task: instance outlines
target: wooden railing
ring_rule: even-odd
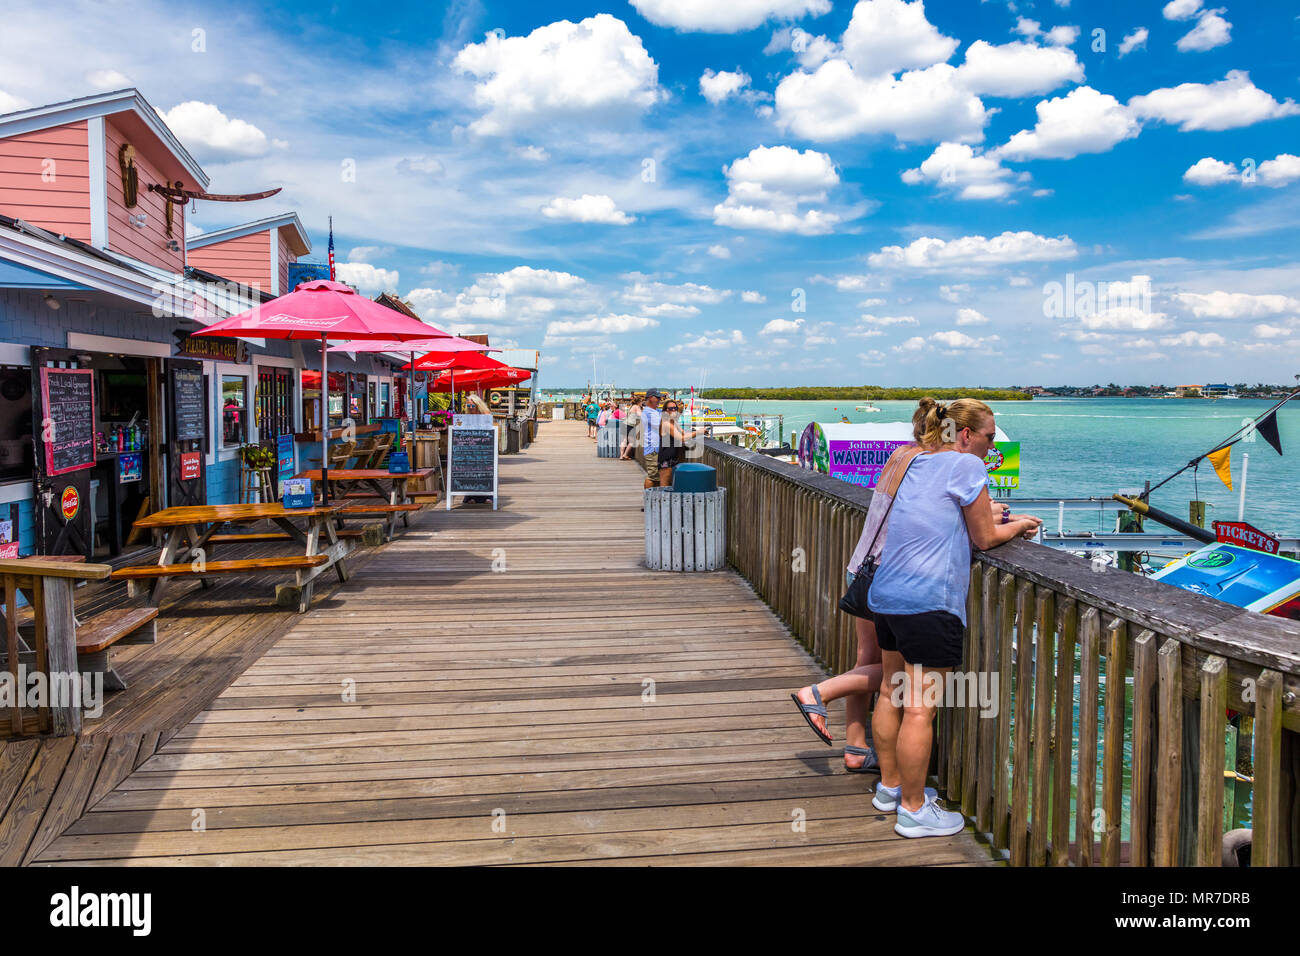
[[[1300,865],[1300,623],[1241,610],[1221,602],[1027,542],[1016,541],[977,555],[972,565],[963,682],[966,700],[946,699],[940,712],[932,768],[941,792],[997,850],[1016,865],[1220,865],[1224,833],[1226,709],[1253,719],[1252,866]],[[852,667],[857,657],[852,619],[837,610],[846,567],[862,528],[871,492],[708,439],[703,444],[703,462],[717,468],[719,485],[727,487],[728,561],[786,623],[797,639],[832,673]]]

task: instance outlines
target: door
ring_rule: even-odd
[[[80,363],[72,350],[31,347],[33,413],[32,417],[35,462],[33,514],[36,549],[40,555],[84,555],[88,560],[93,558],[91,479],[96,453],[94,435],[94,372]]]
[[[256,422],[261,446],[278,455],[278,443],[281,436],[293,436],[293,387],[294,371],[288,368],[271,366],[259,366],[257,380],[256,403]],[[273,475],[279,496],[279,476],[277,467]]]
[[[207,398],[202,361],[168,358],[165,362],[165,386],[167,426],[166,433],[167,502],[169,506],[190,506],[206,504],[205,450],[207,446]]]

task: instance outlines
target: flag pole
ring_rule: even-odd
[[[321,368],[322,382],[321,386],[322,402],[322,502],[327,507],[329,503],[329,438],[328,411],[327,336],[322,332],[321,339]]]

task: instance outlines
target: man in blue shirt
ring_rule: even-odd
[[[597,436],[597,422],[600,411],[600,406],[595,400],[594,396],[590,396],[588,401],[585,406],[587,421],[589,428],[589,438],[595,439]]]

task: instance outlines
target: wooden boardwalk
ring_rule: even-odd
[[[902,840],[869,804],[873,776],[848,775],[840,767],[840,751],[818,743],[790,703],[788,692],[821,672],[735,572],[677,575],[643,569],[640,474],[633,464],[598,458],[581,422],[548,422],[526,454],[502,459],[501,510],[472,506],[422,512],[410,531],[378,552],[310,612],[295,619],[229,686],[109,790],[81,800],[32,857],[39,864],[978,864],[991,859],[968,832],[950,839]],[[843,707],[832,707],[832,728],[842,737]]]

